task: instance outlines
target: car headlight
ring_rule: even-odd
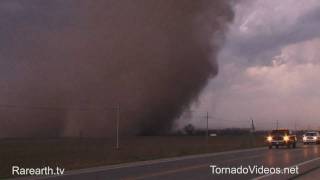
[[[314,140],[318,140],[317,139],[316,135],[315,137],[313,137]]]
[[[305,136],[303,136],[303,140],[306,141],[307,139],[307,137]]]
[[[270,141],[268,142],[272,141],[272,136],[268,136],[267,139],[267,141]]]
[[[289,141],[289,136],[285,135],[287,136],[284,136],[284,139],[283,137],[284,141]]]

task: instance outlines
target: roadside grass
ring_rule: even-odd
[[[26,168],[39,168],[47,166],[54,167],[58,166],[67,170],[85,168],[104,165],[108,165],[129,162],[156,159],[205,153],[226,151],[230,150],[241,149],[264,146],[264,136],[259,136],[241,135],[239,136],[225,136],[209,137],[208,144],[205,137],[197,136],[148,136],[126,137],[121,137],[120,142],[120,149],[115,149],[115,143],[113,139],[101,138],[97,139],[91,138],[77,139],[79,138],[51,139],[6,139],[0,140],[0,177],[11,177],[11,167],[14,165]]]

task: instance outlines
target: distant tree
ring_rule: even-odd
[[[184,128],[183,127],[185,133],[189,135],[194,135],[195,133],[195,127],[191,124],[186,125]]]

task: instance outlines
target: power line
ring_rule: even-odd
[[[107,108],[103,107],[104,108],[88,107],[58,107],[40,106],[28,106],[18,105],[4,104],[0,104],[0,108],[17,109],[25,109],[42,110],[51,110],[56,111],[71,110],[69,111],[76,110],[82,111],[97,110],[102,110],[100,111],[106,110],[115,109],[115,107],[110,108],[112,107]]]

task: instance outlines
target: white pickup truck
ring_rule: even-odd
[[[303,136],[302,139],[304,144],[308,144],[313,143],[320,144],[320,133],[316,131],[308,131],[310,132],[306,132]]]

